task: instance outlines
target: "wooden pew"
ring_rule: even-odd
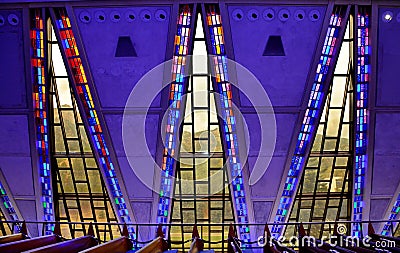
[[[251,249],[243,249],[241,248],[241,244],[235,227],[231,224],[230,224],[228,236],[228,253],[251,253],[254,251]]]
[[[191,244],[190,248],[188,252],[191,253],[213,253],[214,251],[215,250],[210,250],[204,251],[204,243],[202,239],[200,238],[198,230],[196,225],[194,225],[192,235],[193,242]]]
[[[61,253],[59,252],[66,253],[77,253],[81,251],[97,245],[99,243],[98,242],[93,236],[89,235],[70,240],[37,248],[30,250],[22,252],[25,253]]]
[[[313,246],[306,245],[302,245],[302,243],[300,243],[299,248],[299,253],[329,253],[329,251],[327,250],[321,249],[317,247]],[[306,235],[306,233],[304,227],[302,223],[300,223],[299,228],[299,236],[300,242],[304,241],[302,240]]]
[[[387,250],[393,253],[400,253],[400,239],[398,238],[380,235],[376,234],[374,229],[371,223],[369,223],[368,226],[368,236],[373,239],[369,242],[373,247],[378,246],[377,241],[383,242],[381,241],[387,241],[387,242],[391,241],[395,242],[395,247],[392,247],[388,246],[384,248],[381,248]]]
[[[12,242],[19,241],[26,239],[26,237],[25,235],[21,233],[16,233],[18,234],[14,234],[3,236],[0,237],[0,245],[3,244]]]
[[[97,246],[81,251],[80,253],[107,253],[111,252],[116,253],[125,253],[133,249],[133,245],[131,241],[130,242],[128,230],[126,224],[124,224],[122,233],[122,237],[113,240]]]
[[[0,244],[3,244],[18,241],[23,240],[28,238],[27,228],[26,225],[25,220],[22,224],[20,233],[9,235],[1,236],[0,239]]]
[[[295,251],[289,248],[279,245],[279,244],[275,239],[271,237],[271,234],[269,228],[267,224],[265,224],[264,231],[264,236],[267,238],[264,238],[265,242],[265,244],[263,248],[263,253],[279,253],[283,252],[288,253],[296,253]]]
[[[353,239],[341,234],[338,234],[338,225],[336,224],[335,223],[333,235],[336,236],[337,240],[339,240],[343,241],[343,245],[340,246],[343,248],[348,249],[355,252],[360,253],[374,253],[377,252],[371,249],[360,247],[358,245],[354,245],[353,240]],[[362,246],[361,244],[360,246]]]
[[[233,225],[231,224],[230,224],[228,236],[228,253],[242,253],[242,251],[240,247],[240,244],[238,238],[237,233]]]
[[[53,235],[44,236],[35,238],[17,241],[11,242],[5,244],[1,244],[0,247],[0,252],[5,253],[18,253],[29,250],[57,243],[62,241],[62,239],[60,229],[60,225],[56,222],[54,230]],[[27,233],[25,224],[25,229],[23,224],[23,229],[20,231],[23,233]]]
[[[333,250],[333,251],[341,253],[357,253],[357,251],[349,249],[347,249],[343,247],[335,245],[331,245],[325,242],[323,242],[320,240],[316,240],[317,243],[319,248],[324,250],[329,251]]]
[[[164,242],[164,238],[160,237],[158,237],[144,247],[137,251],[137,253],[161,253],[167,250],[168,249],[163,247]]]
[[[356,253],[360,252],[355,249],[351,249],[343,247],[341,246],[343,245],[337,245],[329,244],[325,242],[318,239],[317,238],[316,242],[319,248],[323,250],[336,252],[343,253]],[[337,232],[337,227],[335,224],[334,231]],[[337,237],[337,234],[333,234],[336,235]],[[334,243],[333,240],[332,243]]]
[[[156,237],[155,239],[144,247],[137,251],[135,252],[140,253],[161,253],[167,251],[169,247],[168,248],[168,243],[166,242],[164,238],[164,234],[162,230],[162,226],[160,225],[159,225],[157,230]]]
[[[17,253],[45,246],[61,242],[62,238],[57,235],[47,235],[49,236],[44,236],[25,240],[12,242],[0,245],[0,252],[3,253]]]
[[[92,224],[90,224],[88,231],[86,236],[81,237],[74,239],[53,244],[37,248],[33,248],[30,250],[22,252],[24,253],[61,253],[59,252],[66,253],[76,253],[94,246],[98,245],[98,241],[94,238],[94,232]],[[61,234],[60,227],[57,222],[53,232],[55,233]]]
[[[376,234],[374,229],[371,223],[369,223],[368,226],[368,234],[373,240],[377,240],[381,241],[384,240],[391,241],[395,242],[396,246],[396,247],[400,247],[400,238],[396,237],[385,236],[383,235]]]
[[[107,253],[111,252],[116,253],[125,253],[132,249],[133,246],[129,238],[125,237],[121,237],[107,242],[79,252],[82,253]]]

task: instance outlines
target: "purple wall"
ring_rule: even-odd
[[[17,207],[20,211],[23,219],[28,220],[37,220],[36,209],[35,182],[36,178],[32,171],[36,171],[36,166],[32,166],[32,162],[31,155],[35,155],[35,153],[31,153],[29,132],[32,127],[29,123],[29,118],[34,118],[31,111],[31,106],[28,102],[31,96],[25,74],[24,47],[24,36],[28,35],[23,33],[22,10],[0,10],[0,56],[0,82],[2,89],[0,93],[0,166],[11,192],[9,194],[14,197]],[[29,225],[28,229],[33,236],[37,235],[37,227]]]
[[[395,42],[400,40],[400,35],[398,32],[400,28],[400,9],[381,7],[379,10],[378,25],[377,76],[375,115],[376,119],[375,126],[374,148],[371,199],[371,219],[387,219],[387,209],[392,209],[389,205],[394,195],[396,197],[400,193],[396,192],[400,182],[400,116],[400,101],[399,96],[398,73],[399,69],[398,60],[400,56],[400,44]],[[392,12],[393,18],[390,22],[386,22],[382,18],[386,11]]]
[[[0,76],[0,84],[7,89],[0,92],[0,108],[26,108],[27,104],[25,88],[25,78],[24,57],[23,44],[22,15],[21,11],[7,10],[9,11],[3,10],[0,13],[0,18],[4,23],[0,25],[0,53],[1,57],[0,62],[1,69]]]
[[[146,125],[147,147],[138,145],[132,150],[125,152],[122,139],[122,126],[123,112],[129,96],[137,83],[151,69],[165,61],[168,41],[168,31],[171,20],[175,22],[176,16],[170,17],[170,6],[149,6],[122,8],[75,8],[74,11],[95,86],[101,103],[101,107],[113,144],[121,171],[137,222],[142,223],[151,222],[151,214],[153,198],[153,191],[143,184],[135,173],[144,173],[152,183],[154,172],[154,159],[148,157],[147,149],[149,149],[151,156],[155,157],[159,124],[160,102],[160,96],[155,97],[151,107],[157,112],[148,115]],[[129,36],[137,53],[137,57],[115,57],[119,36]],[[141,123],[139,114],[146,114],[147,106],[139,102],[129,109],[136,112],[129,115],[128,120],[133,129]],[[133,130],[126,136],[127,140],[133,142],[138,139],[137,133]],[[136,167],[134,172],[127,158],[134,159]],[[99,20],[100,15],[104,15],[105,21]],[[161,89],[162,84],[161,77],[159,84]],[[89,23],[84,17],[89,17]],[[116,20],[117,15],[120,19]]]
[[[74,10],[85,49],[99,97],[103,108],[124,108],[129,95],[141,77],[153,68],[165,60],[170,14],[169,16],[170,8],[163,6],[153,7],[106,8],[77,8]],[[119,36],[129,36],[137,53],[137,57],[115,57]],[[155,14],[162,9],[166,14],[165,20],[159,20]],[[86,23],[80,19],[86,15],[90,18],[90,22]],[[105,20],[101,22],[98,21],[99,15],[103,15]],[[118,14],[121,20],[117,21],[113,17]],[[135,18],[131,21],[128,16],[132,14]],[[156,101],[154,106],[159,107],[160,101]],[[150,19],[146,20],[144,15],[149,15]]]
[[[229,5],[228,9],[230,26],[235,60],[251,71],[261,83],[268,95],[275,110],[277,138],[275,148],[272,159],[265,174],[255,185],[251,186],[251,196],[253,203],[255,222],[263,223],[268,221],[280,186],[289,148],[293,138],[293,131],[299,118],[299,108],[303,99],[307,99],[308,94],[304,94],[317,43],[319,39],[326,8],[319,6],[267,6]],[[240,98],[241,106],[250,134],[250,151],[248,160],[250,173],[252,171],[260,146],[260,131],[257,117],[250,113],[245,113],[246,107],[251,106],[250,101],[241,94]],[[270,35],[275,36],[281,36],[285,56],[262,56]],[[319,16],[318,20],[311,20],[310,15],[315,10]],[[302,21],[297,17],[300,12],[303,16]],[[288,13],[288,19],[283,18],[284,13]],[[265,152],[261,150],[260,155],[265,157]],[[268,17],[267,13],[272,13],[272,18]],[[261,113],[260,117],[265,117]]]

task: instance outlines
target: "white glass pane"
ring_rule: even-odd
[[[208,129],[208,111],[204,110],[197,110],[195,111],[194,112],[194,124],[195,134],[197,135],[201,133],[199,132],[207,131]]]
[[[204,38],[204,34],[202,22],[202,18],[200,14],[198,14],[197,18],[196,29],[195,38]]]
[[[331,102],[330,106],[333,107],[342,107],[343,103],[344,94],[346,82],[346,77],[335,77],[333,81],[333,84],[331,96]]]
[[[336,67],[335,72],[335,74],[346,74],[348,69],[350,48],[349,43],[350,42],[343,42],[340,50],[339,57]]]
[[[206,46],[204,41],[195,41],[194,43],[193,56],[193,73],[196,74],[207,73],[207,53]]]
[[[332,109],[329,113],[327,125],[327,136],[337,136],[338,132],[340,118],[341,114],[341,110],[336,110]]]
[[[194,106],[197,107],[207,107],[208,105],[208,96],[207,81],[208,77],[193,77],[193,86]]]
[[[55,81],[56,83],[59,100],[61,108],[72,108],[72,103],[70,90],[69,83],[67,78],[57,78]]]
[[[56,76],[67,76],[66,68],[65,67],[58,44],[53,44],[52,47],[52,61],[53,65],[54,73]]]

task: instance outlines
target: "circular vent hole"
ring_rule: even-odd
[[[106,20],[104,19],[106,18],[102,15],[99,15],[99,19],[102,21]]]
[[[85,15],[84,18],[84,20],[89,21],[90,20],[89,17]]]
[[[267,16],[268,18],[272,19],[273,18],[273,14],[272,13],[268,13]]]
[[[303,14],[299,13],[301,14],[298,14],[298,18],[301,19],[305,18],[304,17]]]
[[[258,18],[258,15],[256,13],[252,13],[251,17],[252,15],[252,19],[253,17],[254,19]]]
[[[285,13],[281,16],[283,16],[283,18],[287,19],[288,18],[288,14]]]
[[[236,16],[239,20],[240,19],[242,18],[242,15],[239,13],[237,13]]]
[[[18,19],[17,15],[13,14],[10,14],[8,17],[8,22],[9,24],[14,26],[19,24],[19,17]]]
[[[165,19],[167,17],[163,14],[161,14],[159,15],[160,19]]]
[[[149,20],[150,19],[150,15],[149,14],[145,14],[144,17],[145,19]]]

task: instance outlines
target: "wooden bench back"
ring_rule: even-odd
[[[122,237],[115,239],[91,248],[82,251],[79,253],[107,253],[111,252],[116,253],[125,253],[130,250],[131,250],[133,246],[130,240],[126,237]]]

